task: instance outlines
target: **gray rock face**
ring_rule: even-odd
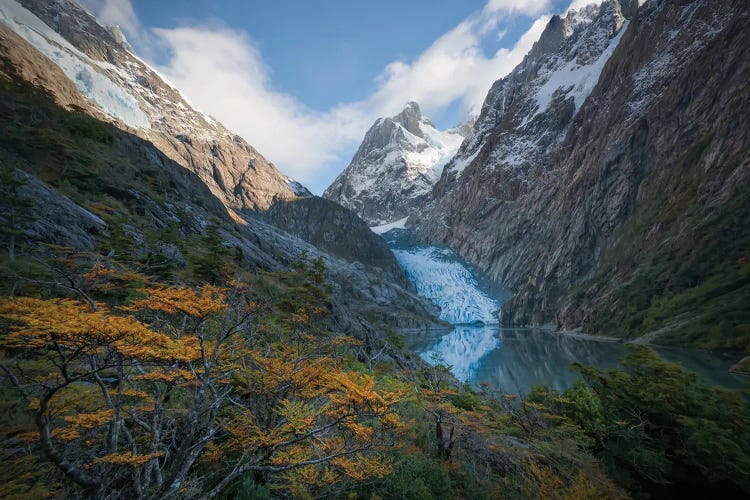
[[[15,175],[24,179],[26,183],[20,189],[19,194],[23,197],[31,200],[33,204],[30,208],[30,212],[36,219],[27,230],[28,237],[35,241],[43,241],[47,243],[90,251],[95,248],[97,237],[106,234],[106,224],[102,219],[51,188],[31,175],[21,171],[16,171]],[[4,201],[0,201],[0,211],[7,210]]]
[[[333,202],[320,197],[310,197],[292,201],[276,203],[267,211],[262,214],[269,222],[283,230],[331,254],[350,261],[362,263],[376,273],[383,273],[389,280],[399,284],[404,288],[413,290],[413,285],[406,277],[383,239],[371,231],[364,221],[351,211]]]
[[[343,171],[326,191],[323,196],[351,209],[372,226],[392,222],[406,217],[427,198],[432,187],[439,177],[443,166],[453,155],[463,139],[467,127],[459,127],[443,132],[438,131],[430,121],[422,115],[417,103],[409,102],[403,111],[391,118],[379,118],[366,134],[363,141],[348,167]]]
[[[680,220],[706,221],[729,206],[740,204],[748,177],[748,128],[739,125],[750,112],[747,91],[750,5],[742,1],[647,2],[638,10],[636,2],[611,0],[563,18],[553,18],[539,42],[511,75],[493,84],[473,131],[447,167],[420,215],[410,218],[424,239],[447,244],[516,294],[504,313],[504,319],[517,323],[552,323],[568,328],[591,325],[598,318],[631,305],[606,302],[613,292],[634,277],[640,265],[676,241],[690,242],[690,226],[677,231]],[[669,216],[671,230],[657,223],[660,205]],[[644,251],[625,246],[627,237],[640,239]],[[619,262],[621,267],[608,267],[608,274],[593,280],[607,262]],[[688,169],[683,157],[700,145]],[[627,261],[615,257],[626,248],[634,257]],[[690,184],[680,177],[690,172]]]
[[[68,42],[69,46],[60,47],[50,34],[34,29],[45,40],[29,39],[38,49],[63,66],[62,60],[78,60],[86,69],[86,79],[77,74],[67,74],[86,98],[84,108],[97,117],[106,116],[120,127],[154,143],[168,157],[197,174],[223,203],[233,209],[265,209],[278,199],[290,199],[296,196],[286,179],[273,165],[243,139],[224,128],[220,123],[194,109],[178,90],[167,83],[151,68],[131,52],[124,38],[102,26],[74,1],[21,0],[20,4]],[[2,10],[1,22],[18,31],[22,37],[28,35],[24,28],[27,18],[16,15],[16,0],[11,0]],[[107,84],[112,92],[118,94],[119,104],[114,107],[90,88]],[[60,104],[66,106],[70,104],[61,100]],[[127,107],[121,104],[127,99]]]

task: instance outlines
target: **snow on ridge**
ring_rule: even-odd
[[[453,324],[466,324],[477,322],[488,324],[498,324],[497,312],[500,308],[500,304],[481,289],[472,271],[450,249],[427,246],[413,248],[406,250],[393,250],[394,255],[408,277],[415,285],[419,294],[424,296],[441,308],[440,319]]]
[[[0,6],[0,20],[62,69],[66,76],[74,83],[81,94],[96,104],[107,114],[134,128],[149,129],[151,125],[147,115],[141,109],[137,100],[123,88],[95,69],[94,66],[100,66],[73,46],[35,15],[23,7],[15,0],[6,0]]]
[[[426,186],[427,191],[439,179],[443,168],[456,153],[464,138],[454,130],[450,130],[443,132],[438,130],[426,119],[421,119],[419,125],[420,129],[424,137],[419,137],[413,134],[400,124],[396,123],[413,149],[404,151],[403,156],[408,168],[411,172],[411,180],[415,180],[418,175],[425,175],[430,182],[430,186]]]
[[[587,65],[579,65],[574,58],[555,71],[551,73],[546,82],[538,88],[534,97],[536,104],[536,110],[532,117],[547,110],[556,92],[560,89],[566,97],[573,97],[576,111],[580,108],[586,98],[590,95],[597,83],[605,64],[613,53],[629,24],[626,19],[618,32],[609,42],[607,46],[595,61]]]

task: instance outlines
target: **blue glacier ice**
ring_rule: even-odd
[[[441,308],[440,319],[453,324],[466,324],[480,322],[486,324],[498,324],[498,313],[501,305],[481,288],[472,270],[450,249],[431,246],[418,246],[404,249],[394,249],[393,253],[408,277],[415,285],[419,294],[424,296]]]

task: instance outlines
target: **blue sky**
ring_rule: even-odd
[[[180,0],[85,0],[81,2],[105,24],[120,24],[137,52],[177,86],[198,109],[210,114],[241,135],[281,169],[319,193],[345,168],[367,129],[378,117],[396,114],[408,100],[416,100],[440,128],[449,128],[478,110],[491,82],[507,74],[522,58],[545,25],[551,13],[564,13],[571,0],[454,0],[439,2],[424,0],[366,2],[351,0],[304,1]]]

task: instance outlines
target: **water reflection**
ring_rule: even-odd
[[[471,327],[463,326],[448,330],[404,332],[408,346],[428,362],[440,361],[452,366],[453,373],[460,380],[476,386],[483,382],[507,392],[526,393],[535,385],[546,385],[561,391],[576,382],[577,374],[570,369],[570,364],[576,361],[602,368],[615,367],[627,349],[623,344],[580,338],[528,329],[500,329],[496,327]],[[658,349],[660,355],[666,360],[679,363],[697,373],[709,383],[739,388],[747,379],[726,371],[736,359],[694,350]]]
[[[422,358],[429,363],[434,364],[438,362],[451,366],[454,376],[463,382],[471,382],[474,376],[480,369],[482,359],[489,353],[500,347],[501,341],[498,328],[475,328],[463,326],[457,327],[450,333],[441,337],[431,348],[419,353]]]

